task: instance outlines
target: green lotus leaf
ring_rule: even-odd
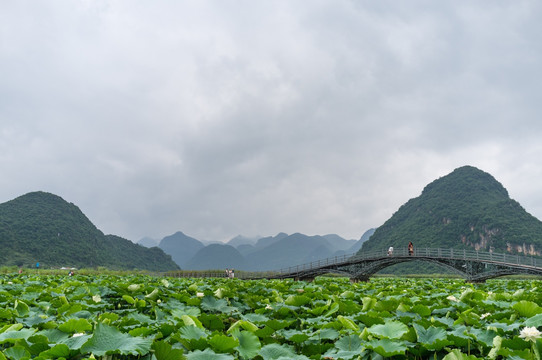
[[[493,340],[493,346],[489,353],[487,357],[490,359],[496,359],[498,355],[498,351],[499,351],[502,345],[502,337],[498,336],[495,336]]]
[[[135,304],[135,301],[133,297],[129,295],[123,295],[122,298],[129,304],[133,304],[131,305]]]
[[[531,317],[525,321],[525,326],[530,327],[537,327],[537,328],[542,326],[542,314],[538,314],[536,315]]]
[[[18,315],[18,316],[23,317],[27,316],[29,312],[30,312],[29,307],[26,303],[20,300],[15,300],[14,310],[15,310]]]
[[[408,327],[404,324],[398,321],[389,321],[384,324],[380,324],[374,325],[367,329],[369,333],[370,333],[381,338],[396,339],[401,338],[404,334],[408,332]]]
[[[399,305],[399,300],[397,299],[390,298],[388,299],[380,300],[376,302],[374,306],[374,310],[383,312],[385,311],[392,312],[396,310]]]
[[[57,343],[59,343],[66,344],[70,350],[80,350],[83,345],[90,339],[91,335],[84,335],[80,336],[76,336],[62,339],[62,340]]]
[[[203,328],[203,326],[202,324],[197,317],[189,315],[182,315],[181,318],[185,326],[195,326],[199,328]]]
[[[281,320],[271,319],[273,320],[266,321],[265,324],[267,326],[275,330],[275,331],[278,330],[285,328],[292,324],[293,320]]]
[[[234,331],[232,335],[238,340],[239,344],[240,345],[236,348],[241,358],[247,359],[251,359],[257,356],[261,348],[261,344],[257,336],[251,332],[247,331]]]
[[[58,330],[68,333],[82,333],[86,331],[90,331],[92,330],[92,326],[88,320],[84,319],[71,319],[66,322],[58,326]]]
[[[344,328],[350,329],[355,331],[359,331],[359,326],[355,324],[355,322],[350,319],[345,317],[341,315],[337,315],[337,320],[341,323]]]
[[[276,330],[266,325],[262,328],[258,329],[259,330],[255,332],[255,335],[262,339],[272,335]]]
[[[345,299],[337,301],[339,305],[339,312],[350,315],[352,314],[356,314],[360,312],[362,308],[360,305],[355,302],[351,300]]]
[[[284,330],[280,333],[284,336],[284,338],[295,343],[301,343],[309,339],[309,335],[301,331],[291,329],[293,330]]]
[[[357,359],[364,358],[362,357],[365,353],[365,351],[351,351],[339,350],[335,348],[331,349],[330,349],[325,353],[323,354],[323,358],[328,359],[339,359],[344,360]]]
[[[363,306],[362,311],[365,312],[371,309],[373,309],[377,301],[375,298],[367,297],[363,297],[362,300]]]
[[[325,313],[324,317],[328,317],[334,314],[339,311],[339,304],[335,302],[336,303],[331,304],[328,311]]]
[[[189,326],[184,326],[180,329],[180,333],[182,337],[182,338],[189,339],[195,339],[206,338],[207,334],[204,329],[198,327],[193,325],[187,325]]]
[[[462,325],[453,328],[453,330],[448,334],[447,338],[453,341],[456,346],[465,347],[467,347],[469,343],[472,339],[472,337],[468,335],[468,330],[466,326]]]
[[[303,295],[291,295],[286,298],[285,303],[286,305],[298,307],[305,305],[310,302],[311,302],[311,298],[307,296]]]
[[[468,355],[463,353],[458,349],[453,349],[452,351],[445,356],[444,356],[443,360],[474,360],[478,359],[476,356],[472,355]]]
[[[491,347],[493,343],[493,340],[496,335],[495,331],[482,329],[475,328],[471,328],[470,330],[470,334],[476,339],[478,343],[480,343],[486,346],[487,347]]]
[[[0,309],[0,319],[12,319],[15,315],[14,311],[10,309]]]
[[[40,331],[37,334],[43,335],[47,337],[50,343],[57,343],[61,342],[69,337],[69,334],[61,331],[55,328],[56,329],[48,329]]]
[[[127,316],[122,319],[122,324],[127,324],[131,325],[138,324],[149,324],[155,322],[148,315],[138,312],[132,312]]]
[[[351,351],[355,352],[357,351],[358,353],[362,350],[361,341],[360,337],[356,335],[350,335],[342,337],[334,343],[335,347],[340,350],[345,351]]]
[[[152,300],[156,300],[158,297],[160,292],[159,291],[156,287],[152,292],[146,295],[145,296],[146,299]]]
[[[294,351],[290,346],[286,345],[272,344],[268,344],[261,348],[258,354],[265,360],[276,360],[282,357],[287,357],[285,358],[293,359],[296,355]]]
[[[381,317],[368,314],[359,314],[355,319],[362,323],[366,326],[369,327],[376,324],[384,324],[384,320]]]
[[[513,305],[512,308],[518,312],[520,316],[527,317],[529,318],[539,314],[542,314],[542,307],[541,307],[535,303],[530,301],[522,300]]]
[[[198,317],[204,327],[212,331],[221,331],[225,329],[225,325],[220,317],[214,314],[210,314],[204,313]]]
[[[255,332],[259,330],[258,326],[247,320],[240,320],[232,324],[232,325],[227,331],[227,333],[231,333],[233,331],[237,329],[243,328],[243,329],[254,333]]]
[[[431,310],[428,306],[421,304],[417,304],[413,306],[410,311],[418,314],[423,317],[427,317],[431,315]]]
[[[203,310],[214,312],[228,313],[232,313],[239,310],[234,307],[228,306],[226,299],[217,299],[212,296],[205,296],[202,300],[200,305]]]
[[[308,310],[309,313],[313,315],[318,316],[322,315],[325,311],[329,309],[329,305],[324,305],[322,306],[315,307],[313,308]]]
[[[119,319],[119,315],[115,313],[107,312],[102,314],[101,314],[98,319],[101,322],[109,322],[109,323],[117,321]]]
[[[446,331],[444,329],[431,326],[426,329],[422,326],[415,323],[414,322],[413,327],[415,328],[419,343],[423,344],[427,350],[439,350],[443,348],[448,345],[453,344],[453,342],[448,340]]]
[[[184,345],[187,349],[192,350],[201,350],[205,349],[209,347],[207,340],[207,334],[204,328],[200,328],[192,325],[190,326],[185,326],[180,329],[179,334],[174,336],[175,339]]]
[[[181,319],[183,315],[188,315],[197,317],[201,315],[201,311],[199,308],[192,306],[185,306],[183,303],[179,308],[173,309],[171,311],[171,315],[180,319]]]
[[[141,285],[139,284],[132,284],[127,287],[127,288],[130,292],[134,292],[138,291],[141,287]]]
[[[340,335],[338,331],[334,329],[330,328],[326,328],[322,329],[316,334],[311,338],[318,336],[319,339],[326,340],[334,340],[338,339]]]
[[[7,342],[12,343],[14,343],[22,339],[26,340],[36,332],[36,329],[23,329],[19,330],[15,330],[7,331],[3,333],[0,334],[0,344],[3,344]]]
[[[144,337],[153,335],[156,330],[152,328],[146,327],[141,327],[130,330],[128,333],[132,336],[135,337],[141,336]]]
[[[123,333],[114,327],[100,323],[98,323],[94,332],[90,339],[82,346],[81,351],[83,353],[92,353],[97,356],[103,356],[107,354],[136,355],[146,355],[150,350],[152,340],[139,337],[133,337],[128,334]]]
[[[239,346],[239,342],[236,338],[221,334],[216,334],[209,339],[208,342],[216,351],[221,352],[231,352],[235,347]]]
[[[49,358],[47,359],[69,358],[70,356],[70,348],[65,344],[57,344],[48,350],[44,351],[39,354],[40,357]]]
[[[404,343],[387,339],[383,339],[379,340],[373,340],[366,343],[365,347],[374,351],[378,354],[384,357],[389,357],[397,355],[403,355],[407,349],[407,347]]]
[[[269,320],[269,317],[265,315],[257,313],[250,313],[246,314],[243,314],[242,318],[249,321],[253,323],[263,323]]]
[[[206,349],[203,351],[199,350],[186,354],[186,359],[189,360],[234,360],[234,357],[232,355],[224,354],[218,354],[213,351],[210,349]]]
[[[30,359],[31,355],[29,351],[25,348],[22,346],[14,346],[4,350],[4,355],[8,358],[12,360],[19,360]]]
[[[28,327],[33,327],[36,325],[44,324],[48,322],[52,321],[55,319],[52,317],[47,317],[45,318],[41,316],[33,316],[31,317],[21,318],[17,318],[17,322],[21,323],[27,326]]]
[[[157,360],[182,360],[186,358],[182,349],[175,349],[169,344],[163,341],[158,341],[153,343],[151,347],[154,351],[154,354]]]

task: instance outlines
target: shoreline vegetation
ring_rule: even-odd
[[[71,270],[76,275],[90,276],[109,275],[117,276],[146,275],[156,277],[187,278],[226,278],[225,269],[195,270],[182,270],[162,272],[156,272],[145,270],[136,269],[132,270],[115,270],[102,267],[77,269],[73,268],[58,269],[26,268],[20,268],[13,265],[8,267],[0,267],[0,275],[14,274],[25,275],[40,275],[44,276],[49,275],[53,276],[62,275],[67,275]],[[462,279],[462,276],[455,274],[438,273],[416,274],[404,274],[400,275],[387,273],[379,274],[377,273],[370,278],[422,279],[426,278],[439,279]],[[542,277],[534,275],[507,275],[495,279],[513,279],[536,280],[542,280]],[[258,272],[236,270],[236,278],[243,279],[248,279],[249,275],[258,274]],[[341,275],[331,273],[318,276],[325,278],[348,278]],[[273,271],[259,273],[265,274],[269,274]],[[23,272],[19,273],[20,269]]]

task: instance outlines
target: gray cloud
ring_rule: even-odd
[[[165,1],[149,3],[141,1],[60,1],[52,3],[8,2],[0,3],[0,69],[0,164],[4,175],[0,180],[0,202],[34,190],[50,191],[77,205],[101,230],[135,240],[147,236],[159,238],[179,230],[202,240],[225,240],[238,234],[270,236],[280,231],[313,234],[335,233],[348,238],[359,238],[366,229],[380,225],[407,200],[418,195],[426,184],[467,163],[493,174],[528,211],[542,219],[542,198],[537,181],[542,171],[538,161],[542,151],[539,141],[542,130],[540,88],[542,46],[539,41],[541,5],[534,1],[480,3],[448,1],[434,2],[418,1],[401,4],[390,1],[235,2],[201,1],[196,3]]]

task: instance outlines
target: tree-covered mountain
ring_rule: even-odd
[[[400,207],[395,214],[374,232],[370,239],[363,244],[361,251],[368,251],[393,247],[406,247],[409,241],[413,242],[415,247],[450,248],[461,248],[500,252],[518,253],[534,255],[540,255],[542,248],[542,222],[525,211],[519,203],[509,197],[507,190],[489,174],[471,166],[462,166],[449,174],[432,182],[425,187],[419,197],[410,200]]]
[[[38,262],[43,268],[67,266],[81,268],[102,266],[111,269],[142,269],[157,271],[177,269],[178,267],[169,256],[159,249],[149,249],[117,236],[105,235],[93,225],[91,221],[73,204],[67,202],[60,197],[46,192],[32,192],[7,202],[0,204],[0,266],[35,266]]]

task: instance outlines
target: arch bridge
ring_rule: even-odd
[[[368,281],[370,276],[387,267],[400,263],[411,261],[423,261],[433,263],[450,270],[460,275],[470,282],[483,282],[488,279],[509,275],[535,275],[542,276],[542,258],[515,254],[498,253],[456,249],[426,248],[415,248],[413,254],[409,254],[406,248],[394,249],[393,254],[388,254],[388,250],[383,250],[339,256],[316,261],[310,263],[286,268],[276,271],[252,273],[246,273],[241,277],[256,279],[260,278],[277,279],[292,278],[298,280],[313,280],[316,276],[331,273],[347,276],[353,281]]]

